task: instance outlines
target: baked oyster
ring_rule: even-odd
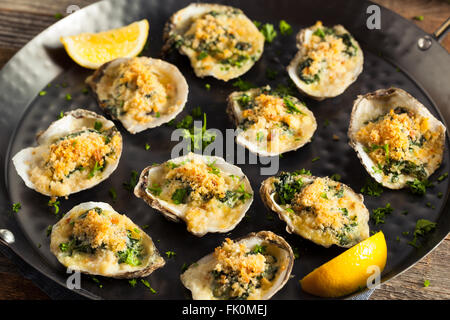
[[[42,194],[53,197],[62,197],[93,187],[109,177],[117,167],[122,151],[122,136],[112,122],[93,112],[82,109],[78,109],[64,113],[63,117],[51,124],[45,131],[38,134],[37,139],[38,146],[26,148],[17,153],[12,160],[17,172],[27,186]]]
[[[51,251],[64,266],[87,274],[118,278],[128,278],[145,277],[166,263],[160,255],[151,238],[140,228],[127,217],[116,212],[109,204],[101,202],[85,202],[74,207],[57,223],[52,227],[50,247]]]
[[[133,58],[119,58],[104,64],[86,79],[86,83],[91,87],[97,99],[100,108],[107,112],[114,119],[120,120],[126,130],[133,134],[151,128],[157,127],[173,119],[182,111],[187,100],[188,92],[188,86],[184,77],[177,67],[162,60],[145,57],[137,57]]]
[[[277,176],[266,179],[261,185],[260,194],[265,206],[277,213],[280,219],[286,222],[286,230],[290,233],[295,233],[317,244],[328,247],[334,244],[341,247],[350,247],[369,237],[369,212],[363,202],[363,196],[356,193],[346,185],[326,177],[316,177],[299,172],[282,172]]]
[[[201,3],[194,3],[176,12],[166,24],[163,37],[165,43],[163,51],[167,51],[174,46],[179,52],[189,58],[195,73],[198,77],[212,76],[218,79],[226,81],[240,76],[247,72],[262,55],[264,47],[264,37],[251,20],[239,9],[233,7],[215,4]]]
[[[363,53],[358,43],[343,26],[337,25],[330,28],[324,27],[320,21],[317,21],[315,25],[300,31],[297,35],[297,46],[299,50],[287,68],[288,74],[299,90],[301,92],[316,100],[320,100],[337,96],[344,92],[357,78],[362,71],[363,67]]]
[[[310,142],[317,127],[316,119],[311,111],[301,102],[295,97],[287,95],[282,95],[271,89],[269,85],[264,87],[251,89],[247,91],[234,92],[229,95],[227,111],[231,119],[240,130],[236,138],[237,143],[262,156],[275,156],[290,151],[295,150]]]
[[[359,96],[354,103],[348,133],[350,146],[355,150],[361,162],[369,174],[378,182],[389,189],[400,189],[417,180],[423,180],[427,178],[439,167],[442,162],[445,144],[445,126],[430,113],[425,106],[405,91],[397,88],[381,89],[374,92]]]
[[[230,231],[241,221],[253,200],[253,191],[249,181],[239,167],[226,163],[223,158],[189,153],[188,155],[172,159],[162,164],[157,164],[146,168],[142,171],[139,181],[134,190],[135,195],[145,201],[152,207],[158,210],[168,219],[176,222],[183,221],[187,224],[187,230],[197,236],[202,236],[209,232],[218,232],[222,233]]]
[[[212,253],[204,257],[189,267],[180,277],[184,286],[191,291],[193,300],[226,300],[230,299],[251,300],[268,300],[286,284],[290,277],[294,261],[294,255],[290,246],[283,238],[269,231],[261,231],[257,233],[252,233],[235,241],[228,238]]]

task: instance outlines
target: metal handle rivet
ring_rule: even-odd
[[[0,229],[0,239],[7,243],[7,244],[11,244],[15,242],[15,238],[12,232],[6,229]]]
[[[425,36],[418,39],[417,44],[420,50],[426,50],[430,48],[432,44],[432,40],[431,36],[427,35],[425,35]]]

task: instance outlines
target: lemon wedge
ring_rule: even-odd
[[[314,270],[304,277],[300,282],[302,290],[314,295],[322,297],[339,297],[344,296],[356,291],[362,287],[366,287],[367,279],[374,274],[375,266],[379,268],[380,274],[386,265],[387,253],[387,247],[384,235],[381,231],[361,242],[329,261]]]
[[[141,52],[145,45],[148,37],[149,25],[148,21],[144,19],[123,27],[102,32],[96,33],[84,33],[72,36],[62,37],[60,39],[69,56],[78,64],[86,68],[93,69],[97,69],[103,64],[114,59],[121,57],[135,57]]]

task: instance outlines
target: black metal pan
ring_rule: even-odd
[[[77,66],[65,53],[59,41],[60,36],[115,28],[146,17],[150,23],[150,45],[145,55],[158,58],[162,44],[163,25],[174,12],[188,4],[189,0],[141,1],[114,0],[99,2],[74,13],[45,30],[18,52],[0,72],[0,144],[2,169],[0,180],[0,221],[1,251],[40,273],[33,280],[62,289],[69,275],[50,252],[46,228],[58,221],[47,206],[48,199],[26,187],[12,166],[11,158],[19,149],[35,144],[35,134],[55,120],[60,112],[80,107],[101,112],[92,96],[83,94],[84,79],[93,72]],[[284,69],[296,51],[294,38],[297,31],[320,20],[326,25],[343,24],[361,44],[365,56],[364,69],[357,81],[338,97],[318,102],[300,96],[314,113],[319,125],[313,142],[297,151],[286,154],[280,160],[280,170],[291,171],[301,168],[311,169],[314,175],[340,174],[344,183],[359,191],[368,175],[347,143],[346,135],[352,103],[357,95],[392,86],[403,88],[414,96],[444,123],[450,123],[450,75],[450,59],[448,53],[439,45],[437,37],[428,35],[413,24],[388,10],[381,8],[381,30],[366,28],[367,8],[374,3],[366,1],[329,1],[248,0],[220,2],[241,8],[251,19],[276,24],[282,19],[288,21],[295,31],[289,36],[278,36],[274,42],[266,47],[263,57],[243,78],[259,85],[285,83]],[[198,238],[188,233],[184,225],[172,223],[121,187],[129,179],[131,170],[140,171],[149,164],[168,160],[174,142],[170,142],[171,128],[164,126],[131,136],[119,125],[124,138],[124,151],[117,171],[105,182],[88,191],[81,192],[61,201],[61,212],[66,212],[76,204],[91,200],[111,203],[118,212],[125,213],[140,225],[149,225],[148,233],[152,236],[161,252],[176,251],[176,258],[168,259],[165,267],[154,272],[148,280],[157,293],[153,294],[143,286],[131,287],[126,280],[100,279],[102,289],[88,276],[82,276],[81,290],[73,291],[80,296],[96,299],[182,299],[191,297],[179,280],[182,264],[195,261],[212,251],[225,238],[224,234],[211,234]],[[405,190],[395,191],[385,190],[380,198],[366,197],[365,203],[370,210],[390,203],[395,210],[381,227],[371,225],[372,230],[382,229],[387,239],[388,261],[381,280],[385,282],[409,268],[426,255],[442,241],[450,230],[448,179],[440,183],[423,197],[414,196]],[[293,277],[273,299],[309,299],[313,297],[301,291],[298,280],[315,268],[344,250],[334,247],[325,249],[286,232],[284,223],[270,214],[256,194],[248,219],[244,219],[227,237],[237,238],[253,231],[270,230],[284,237],[301,255],[294,263]],[[188,104],[179,119],[198,105],[208,114],[208,127],[224,130],[233,125],[225,119],[226,96],[234,89],[231,84],[211,79],[196,79],[186,57],[174,54],[167,59],[178,66],[187,79],[190,89]],[[408,245],[409,238],[401,233],[405,231],[412,232],[419,217],[437,222],[437,229],[425,239],[418,250]],[[241,165],[256,191],[264,177],[259,174],[260,165]],[[449,144],[446,136],[444,161],[431,180],[449,170]],[[269,81],[264,77],[267,67],[279,71],[278,79]],[[118,201],[113,204],[107,192],[112,185],[118,190]],[[11,213],[11,203],[22,203],[22,209],[17,213]],[[40,90],[47,90],[46,96],[37,96]],[[72,94],[72,101],[65,100],[66,93]],[[331,140],[333,133],[340,137],[339,141]],[[144,150],[145,142],[150,144],[151,151]],[[211,84],[211,90],[205,91],[205,83]],[[409,210],[409,215],[401,215],[402,210]],[[443,28],[437,36],[442,36],[447,28]],[[442,198],[435,197],[438,192],[445,194]],[[436,209],[425,206],[429,201]],[[313,157],[320,157],[319,161],[312,162]]]

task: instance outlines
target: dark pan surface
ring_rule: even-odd
[[[263,1],[221,1],[240,8],[252,19],[277,25],[282,18],[292,25],[294,32],[289,36],[278,36],[272,45],[266,43],[264,55],[243,78],[258,85],[288,83],[284,68],[295,53],[295,35],[299,29],[309,26],[320,20],[326,25],[343,24],[355,37],[362,47],[365,59],[363,73],[343,94],[333,99],[318,102],[296,95],[307,103],[318,121],[318,129],[312,142],[297,151],[285,154],[280,160],[280,170],[291,171],[302,168],[310,169],[314,175],[340,174],[343,182],[359,192],[368,175],[347,143],[347,131],[352,103],[357,96],[380,88],[395,86],[408,91],[446,124],[450,119],[447,103],[450,99],[448,84],[450,69],[448,54],[436,42],[428,52],[419,51],[415,41],[425,33],[391,12],[382,9],[382,29],[372,31],[365,27],[366,9],[370,2],[360,1]],[[10,160],[22,148],[35,145],[35,134],[57,119],[60,112],[81,107],[101,113],[92,95],[82,93],[85,78],[93,72],[75,65],[57,42],[60,36],[85,31],[97,31],[121,26],[146,17],[150,23],[150,46],[143,54],[159,58],[163,25],[172,13],[187,5],[191,1],[116,1],[94,4],[62,20],[42,33],[17,54],[0,73],[0,128],[2,153],[1,160],[5,167],[0,203],[4,213],[9,210],[11,203],[21,202],[22,208],[17,215],[0,215],[0,227],[6,227],[15,233],[17,242],[10,247],[28,263],[63,286],[68,275],[49,250],[49,240],[46,236],[46,227],[58,221],[47,206],[48,198],[26,187],[17,174]],[[124,141],[124,149],[118,169],[105,181],[92,189],[72,195],[68,200],[61,199],[61,212],[68,212],[74,205],[87,201],[102,201],[110,203],[118,212],[125,213],[140,226],[149,225],[147,231],[161,252],[176,251],[176,257],[167,260],[166,266],[156,271],[147,279],[158,294],[153,294],[141,284],[132,289],[127,281],[100,278],[102,289],[89,277],[83,276],[81,294],[91,298],[156,299],[190,299],[190,293],[180,284],[179,275],[183,264],[193,262],[211,252],[226,237],[237,238],[253,231],[271,230],[282,236],[299,252],[300,258],[295,261],[292,278],[273,299],[309,299],[313,297],[301,291],[298,280],[318,266],[344,251],[341,247],[322,248],[297,236],[286,233],[284,224],[264,207],[258,193],[260,184],[266,177],[259,174],[260,165],[239,165],[250,180],[255,193],[254,201],[247,217],[229,234],[209,234],[199,239],[187,232],[184,224],[172,223],[122,187],[122,183],[129,181],[131,170],[139,171],[155,162],[164,162],[170,158],[171,148],[177,143],[169,141],[172,128],[164,126],[134,135],[128,134],[118,122]],[[410,267],[439,243],[450,230],[450,219],[448,215],[448,179],[438,184],[423,197],[414,196],[407,191],[391,191],[386,188],[380,198],[365,196],[365,203],[369,210],[389,204],[396,210],[386,218],[386,224],[375,226],[371,223],[371,230],[383,230],[387,240],[388,258],[382,281],[387,280]],[[225,117],[226,96],[234,90],[232,82],[226,83],[209,78],[205,79],[196,78],[186,57],[173,53],[166,60],[177,65],[189,83],[189,100],[178,120],[199,105],[208,116],[208,127],[223,130],[234,127]],[[424,240],[419,250],[407,245],[419,217],[438,222],[437,229]],[[448,138],[443,163],[430,180],[435,181],[438,176],[449,171]],[[279,71],[276,80],[268,81],[265,75],[267,67]],[[108,191],[113,186],[118,192],[117,202],[113,203]],[[40,90],[48,91],[44,97],[37,94]],[[332,139],[333,133],[340,137],[339,142]],[[205,89],[205,83],[212,85],[210,92]],[[438,199],[437,192],[442,192],[445,196]],[[148,152],[144,147],[147,142],[151,147]],[[65,99],[66,93],[73,98],[69,101]],[[425,206],[429,201],[436,209]],[[314,157],[320,157],[319,161],[311,162]],[[409,230],[409,237],[401,234]],[[409,215],[400,214],[408,209]]]

